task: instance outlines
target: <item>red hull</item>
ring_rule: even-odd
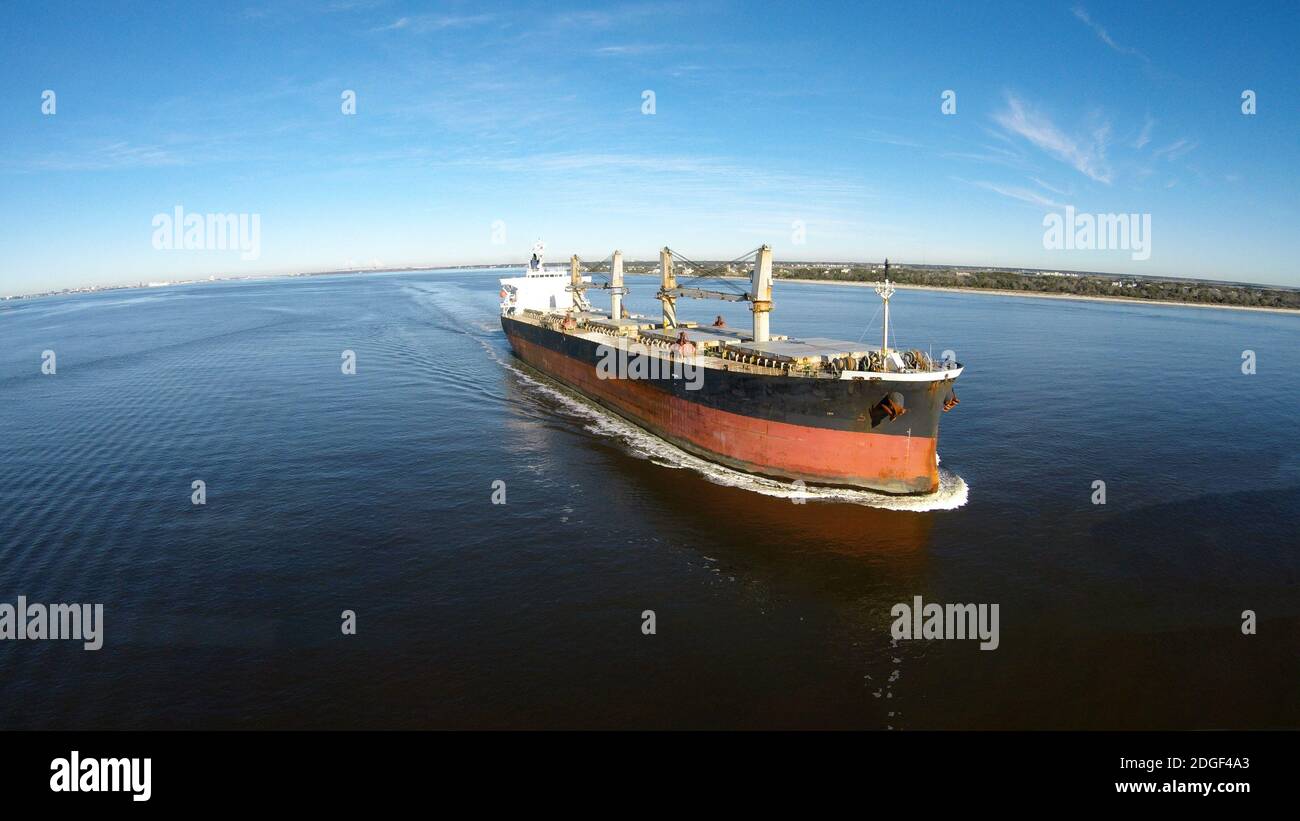
[[[509,333],[510,344],[525,362],[660,437],[693,454],[747,472],[815,484],[855,486],[895,493],[927,493],[938,489],[936,438],[817,428],[756,418],[720,410],[663,393],[646,381],[599,379],[594,366]]]

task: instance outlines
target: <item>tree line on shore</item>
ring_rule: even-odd
[[[1238,306],[1300,309],[1300,290],[1243,285],[1125,278],[1114,275],[1050,275],[1021,273],[1013,271],[921,268],[890,265],[889,277],[900,284],[1001,290],[1084,296],[1109,297]],[[774,273],[776,277],[832,281],[878,281],[883,276],[880,270],[862,266],[842,267],[778,267]]]

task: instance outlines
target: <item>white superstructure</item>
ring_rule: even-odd
[[[539,239],[532,248],[532,255],[523,277],[501,278],[501,310],[504,315],[512,315],[519,311],[529,309],[546,312],[565,312],[571,309],[584,307],[574,298],[581,299],[581,295],[573,290],[571,273],[562,269],[546,269],[544,263],[545,244]],[[590,282],[590,276],[580,278],[584,282]]]

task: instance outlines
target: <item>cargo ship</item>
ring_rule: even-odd
[[[896,350],[889,346],[889,301],[894,292],[886,260],[884,280],[874,288],[883,301],[883,333],[880,347],[826,338],[797,339],[769,333],[772,302],[772,249],[767,245],[754,250],[746,288],[737,283],[733,266],[706,268],[664,247],[659,257],[661,317],[631,315],[621,303],[625,294],[622,253],[615,251],[599,273],[572,255],[567,270],[545,267],[543,242],[537,242],[523,275],[500,279],[500,322],[516,356],[530,367],[680,449],[726,467],[769,478],[808,485],[861,488],[890,494],[928,494],[939,488],[937,446],[940,417],[959,403],[953,386],[964,367],[949,355],[938,363],[922,350]],[[751,328],[731,329],[719,318],[711,326],[677,319],[677,302],[682,299],[715,299],[749,303],[753,319]],[[589,297],[594,290],[609,291],[609,310],[594,308]]]

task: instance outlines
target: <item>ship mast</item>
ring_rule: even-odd
[[[769,342],[770,315],[772,310],[772,250],[770,246],[762,245],[757,254],[751,280],[751,291],[749,298],[753,315],[753,342]]]
[[[889,301],[896,290],[888,278],[888,259],[885,263],[885,280],[874,287],[875,292],[883,299],[883,339],[881,351],[882,355],[889,353]]]
[[[660,251],[661,273],[661,287],[658,296],[662,303],[663,325],[666,330],[676,327],[677,323],[675,307],[675,301],[678,289],[673,270],[672,251],[666,246]]]
[[[627,291],[623,283],[623,259],[621,251],[615,250],[612,255],[610,288],[611,296],[611,319],[618,321],[622,315],[622,297]]]
[[[584,281],[582,274],[583,264],[576,254],[571,256],[569,277],[570,282],[566,289],[574,294],[574,305],[585,312],[593,309],[585,294],[589,289],[608,290],[611,295],[611,319],[618,319],[623,315],[622,297],[629,293],[624,284],[623,256],[621,251],[615,250],[608,259],[610,266],[610,283],[600,284]],[[590,265],[587,270],[593,270]]]
[[[588,311],[591,307],[587,301],[585,295],[586,284],[582,279],[580,258],[575,253],[570,259],[570,284],[567,289],[573,293],[573,305],[580,311]]]

